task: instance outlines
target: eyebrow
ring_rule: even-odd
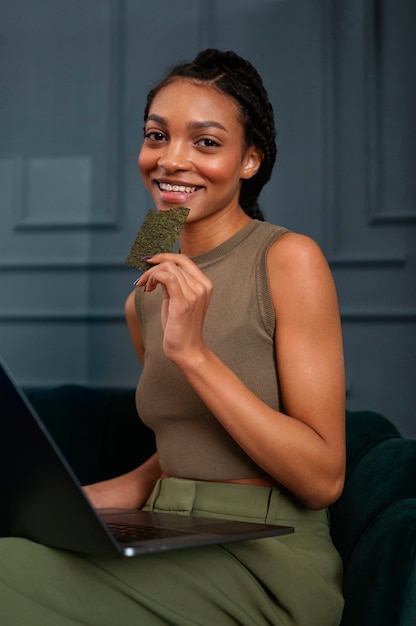
[[[197,121],[189,123],[188,128],[191,130],[195,130],[207,128],[211,128],[211,127],[220,129],[228,132],[224,126],[218,122],[211,120],[205,121]],[[167,126],[167,120],[161,116],[154,114],[150,114],[146,121],[154,121],[162,125]]]

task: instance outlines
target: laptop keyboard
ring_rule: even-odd
[[[160,539],[172,537],[177,537],[192,534],[194,531],[186,531],[178,529],[163,528],[144,525],[134,525],[114,523],[106,523],[107,527],[116,539],[121,542],[129,542],[141,540],[147,540]]]

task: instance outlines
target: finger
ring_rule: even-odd
[[[177,254],[164,253],[158,254],[151,258],[150,263],[155,263],[155,266],[144,272],[142,276],[135,282],[136,286],[146,286],[146,290],[152,290],[152,283],[157,283],[156,277],[161,269],[171,272],[179,277],[179,281],[182,282],[182,278],[190,283],[190,278],[204,284],[206,289],[211,289],[211,282],[199,268],[195,264],[191,259],[185,255]]]
[[[186,271],[192,275],[202,277],[203,274],[196,264],[190,259],[187,255],[179,253],[158,253],[151,257],[146,259],[147,262],[153,264],[161,264],[166,262],[170,262],[181,268]]]
[[[187,296],[197,288],[198,283],[201,284],[201,282],[194,278],[188,273],[180,268],[176,265],[171,263],[166,262],[150,270],[146,279],[146,291],[153,291],[159,283],[164,286],[170,295],[177,295],[181,294]]]

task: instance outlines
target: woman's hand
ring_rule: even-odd
[[[192,357],[204,348],[203,333],[203,326],[213,287],[211,282],[187,256],[180,254],[161,253],[153,256],[148,262],[156,265],[145,272],[135,284],[139,287],[145,287],[147,292],[151,292],[160,285],[163,292],[163,300],[161,314],[161,320],[164,337],[163,345],[165,354],[171,361],[176,362]]]

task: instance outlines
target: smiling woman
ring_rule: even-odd
[[[206,49],[191,62],[176,66],[147,97],[143,143],[137,160],[141,174],[158,212],[185,205],[190,210],[180,235],[180,254],[161,253],[145,259],[149,266],[126,301],[126,315],[132,341],[143,367],[135,396],[140,417],[156,434],[157,452],[142,465],[125,475],[84,488],[94,506],[168,511],[183,515],[207,515],[290,525],[296,530],[292,535],[155,555],[132,561],[64,553],[21,540],[1,539],[0,616],[3,626],[94,624],[101,626],[153,624],[337,626],[343,610],[341,560],[331,541],[326,507],[337,499],[343,487],[345,467],[345,383],[340,319],[335,287],[327,262],[314,240],[264,221],[256,200],[272,172],[276,151],[273,112],[260,76],[251,64],[234,53]]]
[[[168,84],[156,94],[150,106],[145,125],[144,140],[138,161],[143,180],[158,209],[164,209],[183,204],[191,208],[188,224],[210,217],[216,221],[222,213],[235,214],[238,206],[242,180],[251,178],[257,173],[262,161],[262,153],[258,146],[246,144],[245,132],[240,120],[241,114],[237,104],[218,90],[199,82],[177,79]],[[239,211],[239,218],[247,221],[247,217]],[[181,250],[192,255],[192,250]]]

